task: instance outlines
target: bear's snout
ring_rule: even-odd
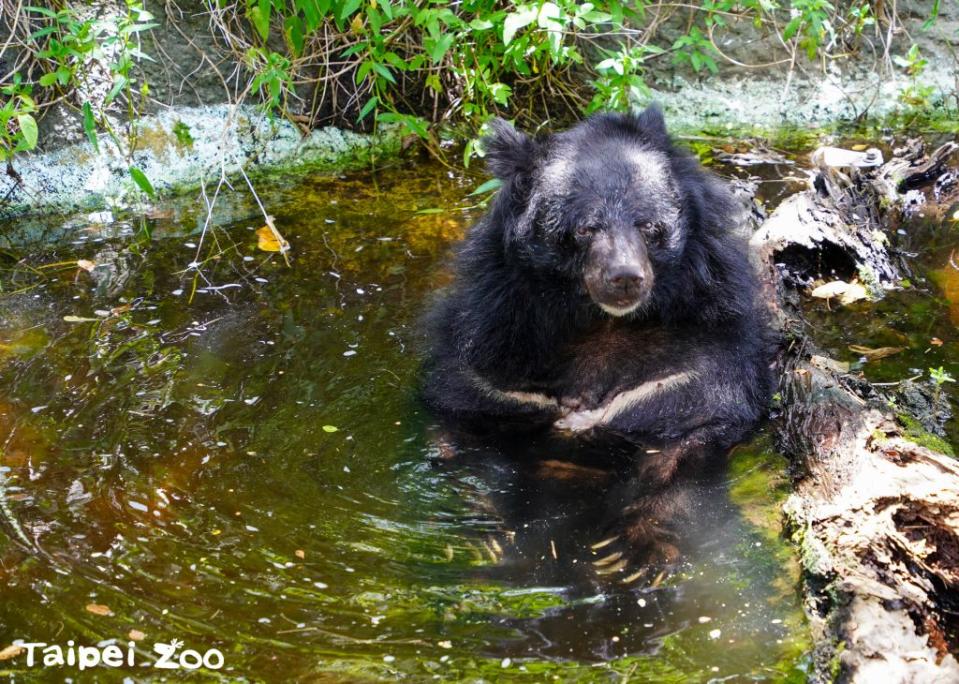
[[[615,316],[623,316],[635,310],[647,300],[652,288],[653,272],[644,240],[634,231],[604,231],[594,237],[589,250],[584,276],[587,291],[595,304],[608,313]]]
[[[634,296],[640,292],[645,276],[639,267],[632,265],[625,265],[613,268],[607,278],[610,289],[626,296]]]

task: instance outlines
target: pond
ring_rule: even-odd
[[[222,651],[225,665],[207,677],[269,681],[370,681],[399,678],[480,681],[804,681],[811,646],[801,611],[796,562],[780,536],[779,507],[787,494],[786,465],[765,433],[734,451],[728,471],[685,483],[680,567],[624,583],[638,569],[606,548],[618,522],[609,511],[635,494],[627,477],[590,461],[589,447],[552,440],[497,445],[461,442],[450,455],[450,439],[416,401],[417,322],[432,295],[446,280],[450,247],[482,210],[472,192],[484,179],[424,163],[337,178],[276,179],[258,189],[292,248],[291,263],[257,246],[262,217],[255,203],[241,192],[221,196],[205,235],[206,212],[200,201],[172,200],[142,215],[99,214],[54,221],[7,224],[0,282],[0,650],[15,641],[135,646],[137,669],[97,670],[102,681],[158,677],[152,644],[181,640],[185,648]],[[923,313],[923,336],[946,339],[939,356],[957,344],[951,327]],[[20,658],[0,662],[0,672],[14,682],[40,675]]]

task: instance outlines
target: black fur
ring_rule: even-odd
[[[428,357],[424,366],[423,397],[431,410],[474,427],[548,428],[569,412],[600,409],[622,391],[677,373],[689,373],[689,382],[656,394],[608,420],[600,429],[667,440],[680,439],[728,446],[742,438],[763,414],[770,395],[770,336],[756,299],[757,284],[742,241],[735,235],[735,207],[726,189],[691,157],[671,144],[659,109],[651,108],[637,115],[599,114],[564,132],[534,139],[497,119],[484,145],[489,168],[503,183],[488,213],[472,229],[456,257],[454,282],[436,303],[428,319]],[[601,237],[637,241],[651,276],[634,312],[616,317],[600,307],[583,279],[591,249]],[[505,392],[537,393],[556,403],[522,401]],[[664,160],[662,173],[650,173],[651,159]],[[609,248],[596,259],[616,259],[615,249]]]

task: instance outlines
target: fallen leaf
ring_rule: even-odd
[[[820,286],[812,290],[811,297],[826,299],[838,298],[841,304],[849,304],[868,297],[866,289],[860,284],[856,282],[850,283],[841,280],[837,280]]]
[[[323,425],[322,428],[324,432],[330,433],[334,433],[338,431],[338,427],[331,425]]]
[[[143,632],[136,629],[131,629],[127,635],[129,640],[134,641],[142,641],[147,636]]]
[[[848,284],[844,281],[835,281],[819,286],[812,290],[811,296],[818,298],[826,298],[826,299],[838,296],[844,292],[848,288]]]
[[[864,144],[858,144],[850,146],[852,147],[850,148],[855,151],[862,151],[866,149],[867,149],[868,145]]]
[[[302,549],[297,549],[294,553],[295,556],[300,559],[305,559],[305,553]]]
[[[931,344],[938,347],[942,346],[944,344],[942,340],[938,337],[935,337],[931,338],[930,343]]]
[[[850,283],[849,287],[839,298],[841,303],[845,305],[859,300],[868,298],[868,293],[864,286],[858,283],[854,282]]]
[[[258,248],[263,251],[270,252],[285,252],[289,250],[289,244],[272,224],[272,217],[270,217],[268,224],[263,226],[255,231],[258,238]]]
[[[70,323],[97,322],[98,322],[102,319],[71,315],[67,315],[63,317],[63,321]]]
[[[80,259],[76,261],[78,267],[89,272],[91,272],[96,268],[97,264],[90,260],[84,259]]]
[[[855,353],[865,357],[869,361],[880,359],[899,353],[903,351],[903,347],[889,347],[871,348],[860,345],[849,345],[848,348]]]
[[[113,614],[112,610],[108,606],[100,604],[89,604],[85,607],[87,611],[93,614],[101,616],[112,616]]]
[[[21,646],[17,645],[11,645],[0,650],[0,661],[8,660],[14,658],[23,653],[25,649]]]

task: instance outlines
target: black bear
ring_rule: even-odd
[[[757,302],[757,281],[735,225],[735,202],[722,183],[703,170],[693,157],[673,146],[658,107],[636,115],[598,114],[561,133],[532,138],[495,119],[484,145],[489,170],[503,182],[488,213],[472,228],[457,254],[453,282],[429,314],[423,398],[435,413],[476,428],[549,428],[561,431],[607,431],[671,443],[674,456],[696,446],[727,447],[742,439],[762,415],[771,394],[770,338],[762,307]],[[668,478],[677,464],[664,455],[661,476]]]

